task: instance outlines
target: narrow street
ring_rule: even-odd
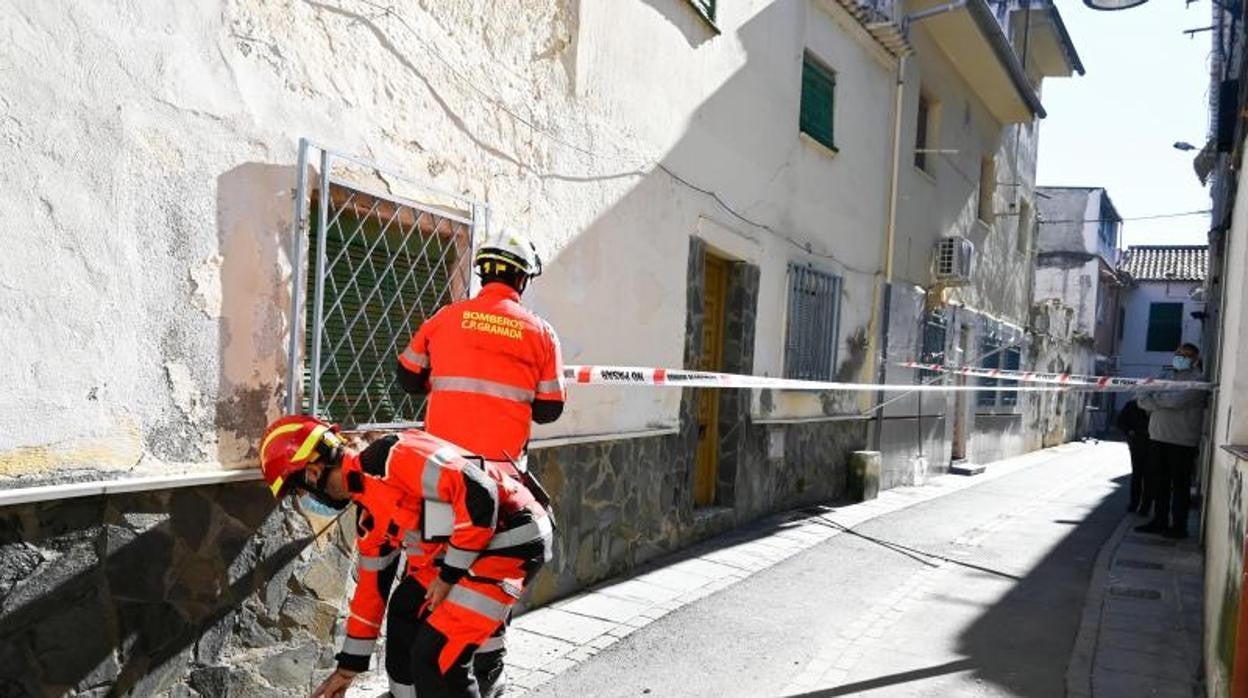
[[[569,698],[576,696],[835,696],[844,695],[965,696],[1064,696],[1066,674],[1097,552],[1124,516],[1128,450],[1120,443],[1076,444],[1035,455],[1017,471],[867,521],[704,598],[672,612],[537,687],[530,695]]]

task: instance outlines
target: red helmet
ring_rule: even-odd
[[[338,435],[336,426],[312,416],[294,415],[281,418],[269,425],[264,434],[259,453],[262,473],[275,497],[280,497],[287,493],[291,476],[302,471],[319,456],[325,455],[343,444],[342,439]]]

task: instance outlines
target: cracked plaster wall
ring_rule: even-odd
[[[18,156],[0,171],[0,215],[23,224],[4,229],[7,254],[0,262],[0,319],[20,332],[0,376],[0,401],[23,407],[0,416],[0,474],[28,481],[75,477],[80,470],[140,472],[246,465],[261,426],[278,412],[284,385],[290,201],[297,138],[304,136],[491,205],[493,220],[515,224],[535,237],[551,263],[527,299],[560,330],[568,362],[680,365],[683,341],[680,303],[687,238],[714,222],[728,247],[761,269],[756,365],[760,373],[781,373],[786,264],[794,258],[846,276],[844,338],[868,324],[883,225],[889,70],[869,49],[839,30],[828,10],[789,0],[741,2],[722,8],[717,34],[682,0],[600,4],[574,0],[385,4],[364,0],[201,0],[157,9],[136,1],[81,7],[62,2],[18,3],[5,30],[10,69],[0,71],[0,137]],[[566,417],[538,435],[628,431],[675,423],[679,399],[668,392],[601,389],[577,393]],[[858,106],[837,118],[846,145],[834,158],[796,134],[801,49],[805,44],[839,66],[838,93]],[[675,177],[717,194],[749,223]]]
[[[906,114],[914,116],[920,90],[939,105],[934,122],[937,134],[928,147],[953,151],[928,155],[928,173],[913,165],[912,147],[915,142],[916,120],[909,117],[902,122],[902,156],[895,265],[897,280],[929,288],[932,284],[931,263],[933,247],[940,236],[961,235],[975,243],[975,268],[970,285],[952,289],[945,300],[1020,325],[1025,323],[1031,300],[1032,260],[1026,245],[1020,245],[1020,235],[1027,235],[1028,225],[1020,228],[1019,221],[1024,201],[1034,207],[1035,174],[1039,121],[1019,125],[998,123],[918,22],[911,37],[919,57],[910,63],[906,78]],[[982,158],[993,156],[996,168],[992,220],[980,221],[978,205]]]
[[[890,73],[870,50],[837,30],[832,11],[789,0],[726,3],[715,32],[682,0],[611,3],[553,0],[381,3],[364,0],[199,0],[168,7],[126,0],[111,4],[21,3],[6,10],[0,79],[0,142],[17,154],[0,167],[0,206],[6,255],[0,257],[0,319],[18,332],[0,374],[0,424],[0,474],[11,484],[252,465],[258,432],[280,410],[289,330],[290,224],[297,138],[303,136],[491,206],[493,217],[529,231],[551,262],[526,299],[560,328],[567,362],[685,365],[686,275],[691,235],[749,266],[758,297],[751,363],[756,373],[781,373],[787,263],[794,260],[844,275],[841,375],[861,375],[883,226]],[[348,578],[345,535],[305,552],[307,526],[252,483],[20,505],[0,510],[0,597],[5,631],[4,690],[96,695],[117,687],[177,695],[283,695],[304,693],[326,665]],[[740,513],[700,528],[692,525],[687,435],[540,450],[535,467],[562,469],[561,493],[593,493],[573,499],[584,531],[563,537],[565,568],[551,568],[546,599],[762,512],[836,495],[842,489],[844,453],[863,439],[858,426],[832,424],[733,433],[741,453],[734,491]],[[566,417],[540,434],[607,433],[681,424],[681,392],[604,389],[576,392]],[[835,156],[797,136],[801,51],[808,43],[843,70],[837,93],[859,107],[837,117],[845,145]],[[782,444],[787,471],[762,462],[769,442]],[[612,519],[596,507],[606,501],[625,503]],[[787,411],[841,409],[818,400]],[[366,173],[378,186],[398,188],[398,180]],[[74,633],[81,619],[91,619],[97,633]]]

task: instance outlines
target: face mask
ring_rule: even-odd
[[[1172,359],[1172,365],[1175,370],[1182,371],[1189,370],[1192,366],[1192,359],[1189,357],[1176,355]]]
[[[304,514],[309,515],[328,518],[334,518],[340,513],[341,509],[336,509],[308,492],[296,499],[299,508]]]
[[[299,485],[303,493],[298,500],[300,508],[305,512],[326,516],[335,516],[350,503],[349,499],[336,499],[330,496],[326,488],[326,484],[330,476],[338,471],[327,467],[322,473],[318,481],[311,483],[304,481]]]

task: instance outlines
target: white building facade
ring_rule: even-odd
[[[1028,312],[1039,82],[1082,69],[1052,5],[991,7],[981,0],[938,14],[936,2],[870,3],[836,0],[407,3],[383,6],[369,0],[293,4],[202,1],[174,6],[32,3],[5,11],[0,132],[18,155],[0,165],[0,211],[8,221],[0,264],[0,320],[19,330],[1,374],[0,514],[16,536],[0,545],[0,565],[17,570],[0,623],[0,678],[38,694],[112,685],[144,695],[211,681],[241,696],[305,690],[330,641],[347,585],[352,524],[337,525],[310,547],[313,531],[253,481],[257,440],[267,422],[288,409],[314,409],[351,430],[370,432],[416,423],[420,405],[393,388],[393,360],[416,325],[442,303],[472,292],[468,250],[486,229],[511,224],[535,239],[547,263],[524,299],[559,330],[566,363],[697,368],[760,375],[873,382],[883,360],[910,359],[929,336],[949,357],[1020,356]],[[530,593],[543,603],[765,513],[843,494],[848,453],[871,445],[872,395],[573,386],[564,418],[535,432],[531,459],[561,511],[557,553]],[[878,434],[905,471],[887,467],[886,487],[914,479],[911,422],[922,426],[934,471],[957,455],[984,460],[1022,451],[1022,406],[1007,393],[987,393],[992,404],[965,397],[935,400],[935,417],[895,402]],[[930,265],[937,240],[954,234],[976,248],[977,271],[936,283]],[[56,652],[42,633],[90,620],[98,633],[56,633]],[[888,381],[912,382],[913,371],[888,368]]]
[[[1121,268],[1132,280],[1124,295],[1123,312],[1118,325],[1120,344],[1118,367],[1119,375],[1134,377],[1155,377],[1170,366],[1175,349],[1182,343],[1201,344],[1205,306],[1204,291],[1208,261],[1208,245],[1195,246],[1131,246],[1124,254]]]
[[[1037,303],[1054,302],[1071,309],[1074,319],[1069,361],[1047,369],[1085,375],[1115,375],[1118,370],[1119,333],[1117,328],[1122,316],[1121,299],[1125,282],[1118,269],[1122,220],[1105,189],[1097,187],[1044,186],[1037,189],[1036,269],[1032,296]],[[1100,435],[1107,431],[1114,408],[1115,394],[1073,395],[1067,402],[1080,415],[1073,436]]]
[[[965,3],[948,12],[935,3],[906,4],[916,57],[906,72],[900,138],[905,148],[900,164],[887,361],[919,357],[926,361],[1016,369],[1035,365],[1039,349],[1029,339],[1036,208],[1035,171],[1039,127],[1045,112],[1039,98],[1042,80],[1079,74],[1084,70],[1056,7],[1048,3]],[[883,412],[880,427],[887,485],[910,483],[958,463],[970,467],[1040,447],[1048,413],[1038,397],[1022,397],[1017,393],[984,391],[933,396],[911,395],[890,404]],[[889,383],[929,382],[935,376],[889,365],[885,377]],[[964,265],[937,251],[974,249]]]

